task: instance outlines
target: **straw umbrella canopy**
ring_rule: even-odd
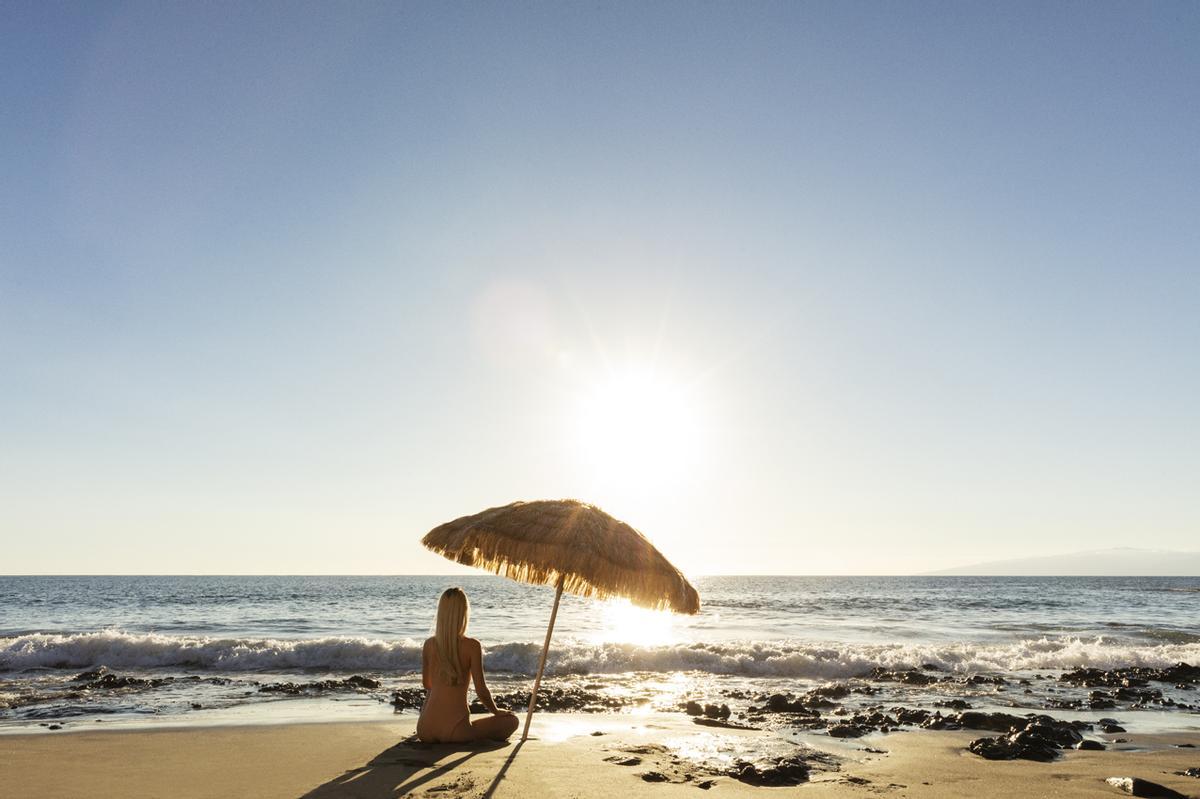
[[[421,541],[425,547],[459,563],[484,569],[517,581],[556,587],[556,593],[522,737],[527,737],[562,591],[586,597],[623,597],[640,606],[689,614],[699,612],[699,593],[669,561],[637,530],[594,506],[575,500],[516,502],[452,520],[433,529]]]

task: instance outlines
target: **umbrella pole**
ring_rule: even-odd
[[[543,649],[532,692],[522,736],[522,742],[527,739],[538,692],[543,674],[556,617],[564,585],[565,575],[560,575],[556,588],[556,593],[546,635]]]

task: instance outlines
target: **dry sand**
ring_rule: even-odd
[[[1200,780],[1171,773],[1200,765],[1200,734],[1153,736],[1125,735],[1124,751],[1068,752],[1055,763],[986,761],[965,751],[965,742],[982,733],[912,731],[835,745],[843,760],[837,770],[814,773],[810,783],[790,788],[754,788],[727,777],[702,773],[697,763],[718,764],[724,753],[755,744],[765,734],[698,727],[677,714],[588,716],[544,714],[534,723],[539,739],[487,748],[425,747],[402,743],[414,729],[413,717],[378,723],[338,723],[36,734],[0,736],[0,797],[121,797],[287,797],[379,799],[404,795],[438,797],[578,797],[584,799],[625,796],[670,797],[795,795],[817,797],[1087,797],[1122,796],[1103,781],[1111,776],[1138,776],[1200,798]],[[641,774],[660,771],[673,782],[646,783]],[[640,763],[624,766],[605,760],[614,757],[638,758]],[[716,780],[706,791],[696,786],[703,780]],[[886,754],[866,752],[864,746],[884,749]],[[1191,742],[1199,748],[1176,748],[1172,745]]]

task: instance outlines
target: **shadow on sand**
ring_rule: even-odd
[[[390,799],[408,794],[424,786],[435,789],[447,798],[469,794],[485,799],[491,799],[524,742],[479,742],[456,744],[424,744],[410,737],[378,754],[364,766],[352,769],[303,795],[302,799]],[[455,777],[454,771],[476,755],[508,747],[513,749],[482,794],[477,793],[482,786],[466,773]],[[428,785],[442,778],[447,778],[445,782]]]

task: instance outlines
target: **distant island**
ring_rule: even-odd
[[[929,572],[930,575],[1031,576],[1200,576],[1200,552],[1153,550],[1130,548],[1113,548],[1055,555],[991,561]]]

